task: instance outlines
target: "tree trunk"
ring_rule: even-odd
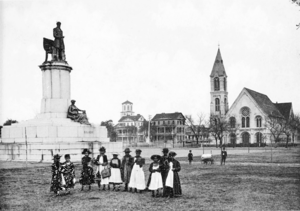
[[[218,142],[217,138],[215,138],[216,144],[216,148],[218,148]]]
[[[288,148],[288,144],[289,138],[290,135],[287,135],[286,143],[286,147],[284,148]]]

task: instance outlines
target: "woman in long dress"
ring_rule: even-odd
[[[142,151],[139,149],[136,150],[136,155],[134,158],[134,163],[131,174],[130,178],[129,187],[134,189],[134,192],[137,192],[142,193],[143,189],[144,191],[146,187],[145,180],[145,175],[143,170],[143,166],[145,163],[145,159],[140,156]]]
[[[51,167],[52,169],[52,175],[50,191],[52,192],[52,191],[57,195],[59,195],[59,191],[63,190],[62,189],[61,180],[61,174],[60,169],[61,171],[60,155],[56,154],[53,158],[54,161]]]
[[[106,155],[105,154],[106,150],[105,147],[102,147],[98,150],[100,151],[100,155],[97,156],[96,160],[94,160],[94,164],[97,165],[96,175],[97,179],[98,185],[99,190],[101,190],[101,186],[102,184],[103,188],[102,190],[106,190],[106,185],[108,188],[108,190],[110,190],[109,181],[109,177],[103,178],[102,174],[100,173],[106,168],[108,168],[108,160]]]
[[[182,191],[179,177],[178,173],[181,169],[180,163],[173,157],[177,156],[175,152],[170,152],[169,155],[169,169],[168,174],[165,185],[166,185],[167,190],[166,191],[167,196],[172,198],[173,197],[179,196],[182,195]]]
[[[130,178],[132,170],[132,167],[134,163],[134,158],[130,155],[130,151],[131,152],[129,148],[127,148],[124,150],[125,154],[122,159],[121,167],[121,171],[122,181],[124,182],[125,186],[124,190],[122,191],[128,191],[128,187],[129,181],[130,183]],[[131,187],[130,189],[129,191],[131,191]]]
[[[65,155],[65,160],[66,160],[61,166],[61,171],[63,178],[64,176],[65,183],[64,188],[66,188],[67,193],[70,193],[70,189],[75,187],[75,170],[74,165],[70,160],[70,155],[68,154]]]
[[[154,162],[150,164],[149,170],[151,174],[149,176],[149,184],[148,189],[152,191],[152,197],[159,197],[159,189],[163,188],[163,184],[161,172],[161,167],[159,163],[161,156],[157,155],[152,155],[151,158]],[[155,193],[156,191],[156,195]]]
[[[82,163],[83,167],[81,172],[81,176],[79,182],[82,186],[82,188],[81,190],[83,191],[85,185],[89,186],[89,191],[91,188],[91,183],[92,185],[95,181],[94,180],[94,174],[93,169],[90,165],[91,163],[91,159],[88,155],[92,153],[87,149],[84,149],[82,153],[84,156],[82,158]]]
[[[110,184],[113,184],[113,190],[119,191],[120,190],[120,186],[118,185],[122,184],[121,172],[120,167],[121,169],[121,162],[119,158],[117,153],[113,153],[113,157],[110,162],[111,172],[111,176],[109,180]],[[117,189],[116,187],[117,185]]]

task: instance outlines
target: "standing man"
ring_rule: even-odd
[[[168,155],[169,151],[168,148],[163,148],[163,155],[160,160],[161,172],[163,184],[163,197],[167,197],[166,189],[165,184],[169,169],[169,164],[168,160],[169,156]]]
[[[225,166],[225,162],[227,155],[227,150],[226,152],[225,147],[223,147],[223,149],[221,151],[221,165],[222,165],[223,161]]]
[[[188,156],[189,164],[190,165],[191,165],[193,158],[192,150],[189,150]]]
[[[53,29],[53,35],[55,39],[54,42],[54,50],[53,54],[54,60],[58,61],[61,60],[65,61],[66,60],[65,53],[65,48],[63,38],[64,38],[63,33],[63,32],[60,27],[61,26],[61,22],[57,22],[57,27]]]

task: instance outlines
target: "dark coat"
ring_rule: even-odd
[[[173,164],[173,168],[176,169],[172,172],[174,172],[174,182],[172,192],[173,192],[173,196],[183,195],[182,194],[182,192],[180,180],[178,172],[182,169],[181,168],[179,161],[178,161],[174,159],[172,160]],[[168,161],[171,162],[171,160]]]
[[[59,161],[55,161],[52,165],[51,169],[52,171],[52,178],[51,183],[50,192],[58,193],[61,190],[65,189],[65,186],[62,185],[62,181],[61,177],[62,173],[62,166],[60,162]]]
[[[133,164],[134,164],[134,158],[130,155],[125,155],[124,157],[123,155],[121,166],[121,176],[124,183],[128,183],[130,182],[130,178]]]
[[[79,180],[79,183],[82,185],[89,185],[95,182],[94,179],[95,179],[93,169],[92,167],[88,166],[88,164],[91,160],[91,158],[87,156],[85,156],[82,158],[82,162],[83,168],[81,172],[81,176]]]
[[[75,178],[75,168],[73,163],[71,161],[70,163],[64,162],[61,167],[61,171],[64,177],[66,184],[65,183],[65,188],[73,188],[75,184],[74,183],[73,179]]]
[[[156,172],[160,172],[161,174],[161,166],[159,163],[159,168],[154,170],[153,171],[153,166],[154,162],[152,162],[149,167],[150,174],[148,180],[147,185],[147,189],[149,187],[151,180],[152,173]]]

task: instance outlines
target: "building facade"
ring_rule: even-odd
[[[248,146],[255,143],[258,146],[271,142],[271,136],[267,121],[269,115],[275,115],[281,118],[289,119],[293,114],[292,103],[273,103],[267,95],[257,92],[247,88],[244,88],[229,109],[228,108],[227,76],[224,66],[219,48],[217,54],[215,61],[210,77],[211,87],[211,95],[210,112],[212,116],[217,116],[225,118],[229,124],[229,129],[224,138],[223,143],[235,145],[236,144],[241,144],[244,146]]]
[[[185,133],[186,127],[185,123],[186,119],[182,113],[176,112],[174,113],[165,113],[157,114],[152,118],[151,123],[151,127],[155,129],[155,134],[153,138],[152,137],[152,141],[163,142],[170,141],[174,141],[174,143],[179,143],[185,140],[186,136]]]
[[[144,136],[144,132],[140,130],[143,125],[145,120],[143,116],[139,114],[135,115],[134,116],[133,107],[133,103],[127,101],[123,103],[122,104],[122,108],[121,117],[118,123],[115,127],[115,129],[117,133],[117,141],[130,144],[133,143],[144,141],[145,137]]]

